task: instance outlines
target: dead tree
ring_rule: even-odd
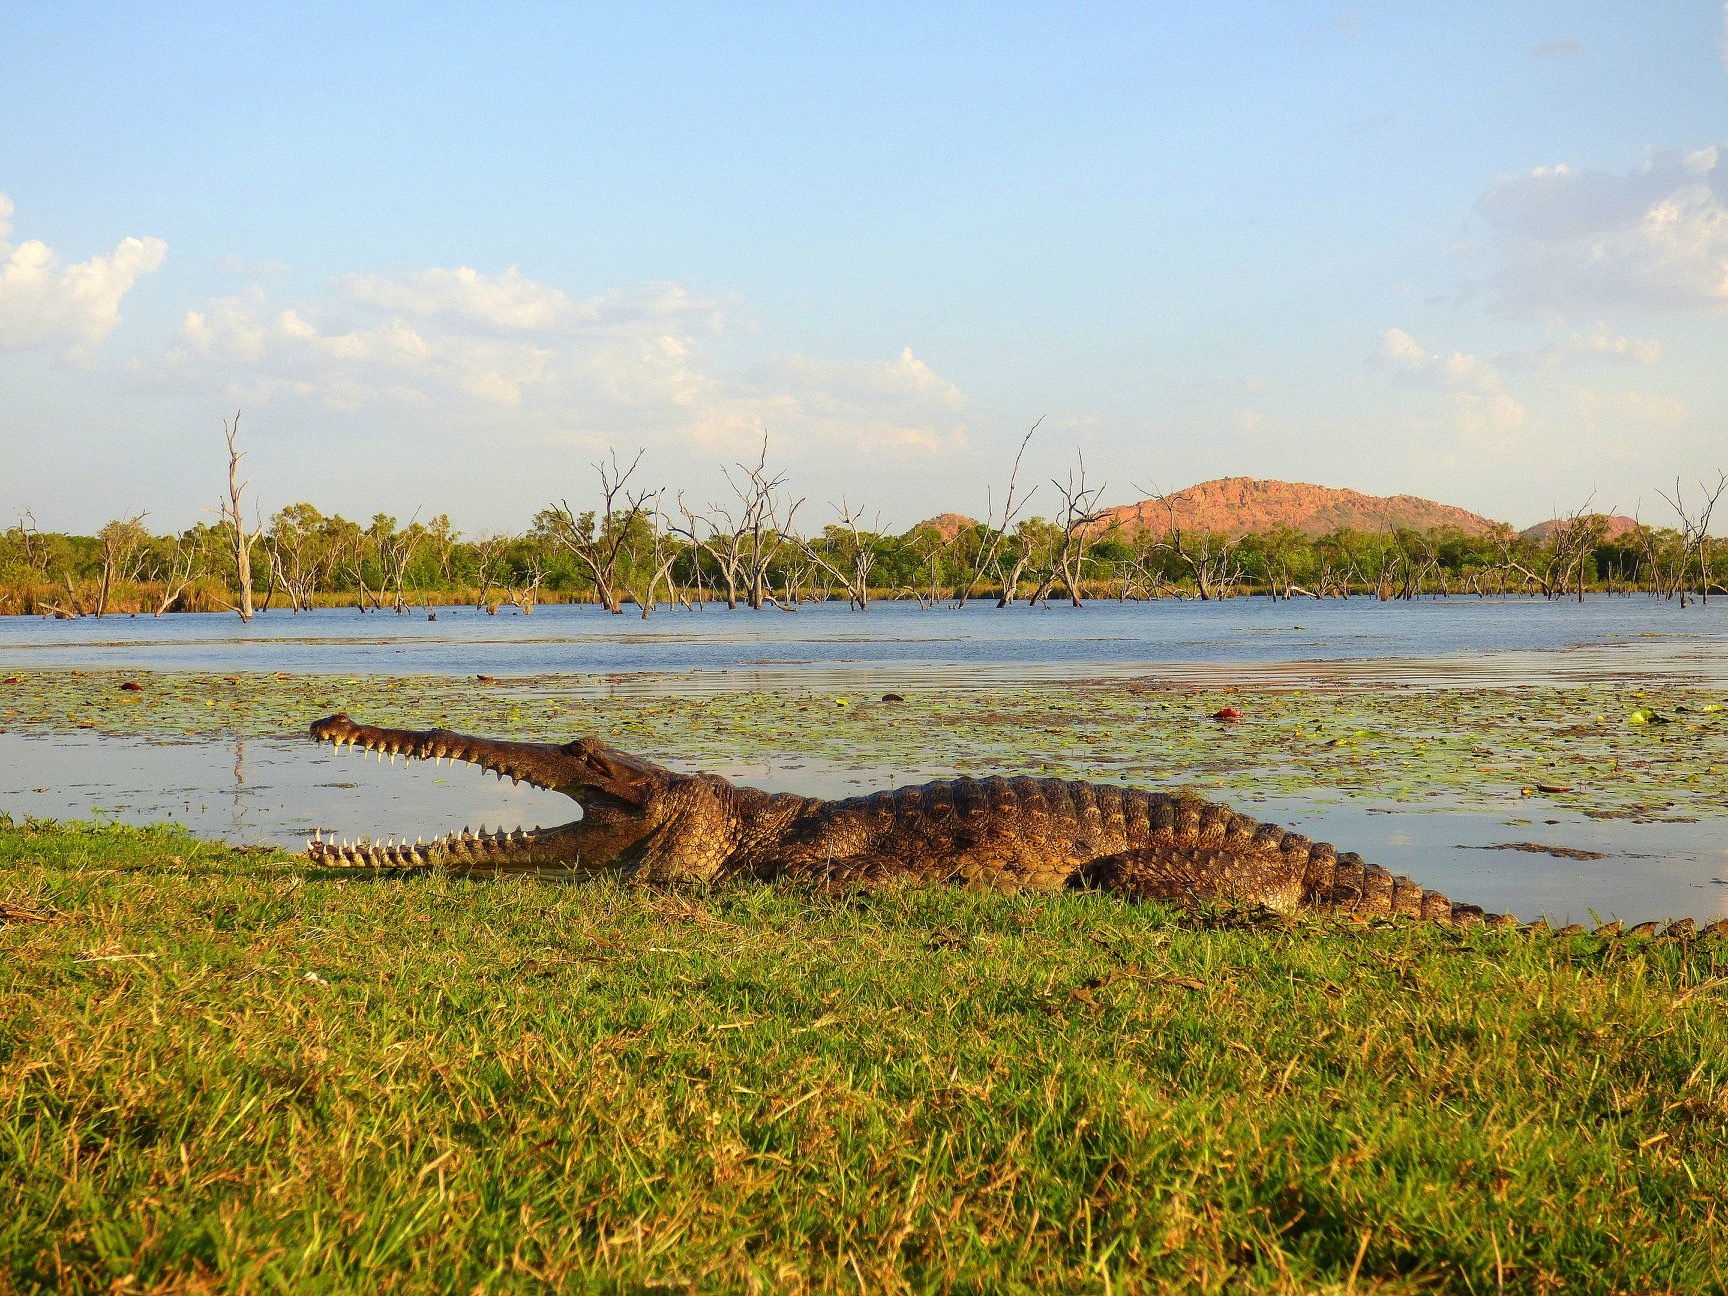
[[[646,553],[633,553],[620,582],[624,587],[624,592],[638,606],[641,619],[647,620],[658,603],[660,588],[665,585],[670,598],[673,585],[671,572],[681,554],[673,539],[674,534],[663,515],[658,514],[650,524],[650,537]]]
[[[476,539],[473,545],[476,561],[479,584],[475,599],[475,610],[488,607],[487,598],[494,586],[501,584],[501,579],[507,572],[507,551],[513,540],[509,535],[486,534]]]
[[[910,539],[911,546],[928,580],[926,585],[909,585],[906,590],[925,609],[933,608],[941,599],[940,582],[943,555],[957,542],[962,532],[957,531],[954,536],[945,539],[936,527],[925,527],[915,532]]]
[[[224,431],[229,453],[228,498],[220,503],[219,511],[225,525],[230,529],[230,552],[235,565],[238,590],[238,604],[233,606],[243,621],[249,621],[254,613],[251,560],[253,549],[265,531],[261,518],[250,531],[243,517],[244,494],[251,481],[239,479],[239,464],[245,453],[237,451],[236,443],[240,414],[238,410],[231,423],[225,420]]]
[[[104,525],[97,535],[101,556],[101,571],[97,600],[94,615],[99,619],[105,615],[115,583],[136,580],[142,560],[147,556],[145,548],[149,540],[149,534],[142,525],[143,512],[127,520],[113,520]]]
[[[1061,540],[1055,556],[1056,573],[1068,594],[1073,607],[1083,607],[1082,579],[1088,545],[1096,538],[1094,528],[1104,515],[1097,507],[1106,485],[1087,488],[1084,457],[1077,454],[1078,472],[1070,472],[1066,485],[1052,480],[1052,485],[1062,497],[1064,508]]]
[[[330,545],[325,518],[310,503],[297,503],[281,510],[273,516],[265,542],[265,553],[269,561],[272,587],[279,586],[288,599],[290,608],[297,613],[312,609],[318,592],[336,561],[337,551]]]
[[[599,479],[602,510],[575,514],[565,501],[544,511],[535,519],[554,543],[571,554],[587,570],[601,604],[612,614],[621,614],[620,567],[632,538],[632,533],[647,517],[663,490],[633,491],[628,487],[646,451],[639,449],[629,466],[621,467],[614,451],[610,463],[600,462],[593,465]]]
[[[1042,415],[1024,435],[1013,462],[1000,519],[996,519],[993,498],[987,487],[987,503],[983,534],[972,564],[971,572],[957,592],[955,607],[963,608],[986,572],[995,570],[999,553],[1010,527],[1035,492],[1036,486],[1023,498],[1016,501],[1017,480],[1025,449],[1043,420]]]
[[[1154,490],[1145,492],[1165,506],[1167,514],[1167,528],[1154,547],[1170,556],[1194,581],[1199,598],[1204,602],[1222,597],[1241,575],[1237,552],[1243,536],[1233,537],[1207,529],[1197,536],[1184,530],[1178,518],[1175,502],[1165,493]]]
[[[780,494],[787,478],[784,472],[769,476],[766,466],[768,438],[765,432],[756,465],[737,464],[742,479],[734,480],[729,470],[723,473],[741,504],[738,520],[732,524],[734,542],[729,548],[739,566],[748,606],[757,611],[769,603],[784,607],[783,602],[772,597],[768,575],[781,550],[789,543],[796,513],[805,501]]]
[[[425,530],[416,524],[417,511],[407,527],[397,532],[394,518],[383,514],[375,515],[371,529],[380,567],[381,591],[388,589],[394,593],[394,608],[399,615],[405,615],[408,606],[405,593],[406,573],[413,563],[425,535]]]
[[[1579,507],[1566,515],[1557,515],[1534,546],[1520,544],[1521,538],[1506,527],[1499,527],[1492,536],[1500,550],[1499,566],[1505,571],[1519,575],[1549,600],[1561,598],[1574,588],[1579,602],[1583,601],[1586,566],[1607,533],[1607,516],[1593,509],[1594,496]]]
[[[1016,529],[1011,545],[999,548],[997,568],[1000,578],[1000,591],[996,607],[1000,609],[1009,606],[1017,595],[1021,580],[1034,558],[1034,544],[1031,531],[1023,526]],[[1001,564],[1003,559],[1010,560],[1005,571]]]
[[[1008,607],[1017,596],[1023,579],[1032,581],[1032,591],[1026,600],[1026,606],[1048,605],[1049,597],[1059,580],[1058,558],[1063,542],[1062,528],[1037,516],[1021,521],[1006,541],[995,566],[1002,585],[996,607]]]
[[[153,615],[159,617],[168,611],[180,598],[197,574],[198,561],[203,552],[195,531],[177,538],[170,554],[156,556],[148,578],[161,584],[162,592]]]
[[[504,601],[518,608],[522,615],[532,615],[545,577],[544,562],[538,553],[529,556],[523,563],[519,579],[515,579],[516,573],[511,573],[512,578],[506,583],[507,597]]]
[[[8,533],[15,537],[26,568],[34,578],[46,581],[48,574],[48,554],[46,545],[42,540],[39,526],[30,510],[19,514],[18,524]]]
[[[742,578],[742,554],[743,532],[734,525],[730,515],[716,505],[710,515],[698,514],[686,504],[681,492],[676,503],[684,522],[682,527],[668,520],[667,525],[671,533],[683,536],[689,544],[699,603],[705,591],[702,559],[705,554],[713,560],[725,585],[728,609],[736,609]],[[717,515],[726,521],[723,528],[714,520]]]
[[[1686,582],[1689,569],[1695,565],[1698,573],[1698,598],[1707,605],[1712,577],[1712,542],[1709,530],[1714,509],[1728,488],[1728,473],[1719,473],[1719,480],[1713,487],[1699,482],[1701,498],[1697,506],[1688,505],[1678,478],[1672,498],[1662,491],[1662,497],[1675,512],[1680,522],[1680,550],[1677,586],[1682,608],[1687,604]]]
[[[869,601],[869,579],[879,556],[868,537],[871,533],[860,533],[858,512],[843,499],[838,507],[839,522],[828,527],[824,538],[829,549],[826,553],[807,540],[795,539],[794,543],[809,562],[834,579],[848,594],[849,608],[866,612]]]
[[[339,577],[344,570],[351,574],[355,590],[355,608],[362,615],[366,615],[368,599],[372,601],[374,610],[381,610],[382,588],[375,595],[371,589],[366,568],[373,556],[374,546],[372,534],[357,523],[336,517],[330,520],[335,524],[330,542],[332,568]]]

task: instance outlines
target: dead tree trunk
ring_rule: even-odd
[[[230,544],[236,572],[238,602],[234,608],[243,621],[249,621],[254,614],[251,559],[253,550],[264,530],[261,518],[255,528],[249,530],[243,516],[244,493],[250,483],[239,479],[239,464],[245,453],[237,451],[236,443],[240,414],[238,410],[231,423],[225,421],[224,430],[229,453],[229,498],[219,506],[224,523],[231,528]]]

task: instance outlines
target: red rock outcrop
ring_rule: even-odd
[[[1636,519],[1623,515],[1594,515],[1605,517],[1607,526],[1603,538],[1608,541],[1615,541],[1638,529],[1640,524]],[[1525,537],[1541,541],[1546,540],[1560,524],[1559,518],[1536,524],[1520,533]]]
[[[926,529],[935,529],[944,543],[951,541],[961,532],[970,529],[978,524],[976,520],[964,515],[952,512],[946,512],[915,524],[907,534],[914,535]]]
[[[1343,527],[1372,532],[1398,528],[1414,529],[1453,528],[1472,536],[1491,532],[1498,524],[1464,509],[1409,495],[1375,497],[1353,490],[1271,480],[1233,477],[1203,482],[1160,499],[1154,498],[1110,509],[1100,524],[1100,531],[1116,524],[1128,535],[1149,529],[1162,533],[1169,529],[1172,507],[1178,524],[1185,529],[1233,534],[1270,531],[1285,525],[1313,538]]]

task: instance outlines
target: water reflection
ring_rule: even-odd
[[[434,836],[468,824],[500,827],[550,825],[576,817],[569,799],[460,767],[390,767],[303,743],[238,738],[229,743],[172,743],[78,735],[33,736],[0,733],[0,810],[16,817],[106,817],[127,822],[174,821],[203,836],[299,848],[315,828],[339,837]],[[1309,798],[1238,796],[1236,808],[1352,850],[1460,899],[1527,917],[1542,913],[1564,920],[1590,921],[1590,911],[1633,919],[1688,916],[1708,920],[1728,914],[1728,852],[1720,822],[1634,824],[1553,811],[1536,824],[1466,806],[1413,808],[1334,795]],[[755,787],[840,797],[920,779],[921,772],[842,769],[800,757],[781,762],[755,761],[716,771]],[[1602,852],[1597,861],[1485,849],[1516,840]]]

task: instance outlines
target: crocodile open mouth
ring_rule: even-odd
[[[402,868],[444,867],[469,871],[535,871],[576,868],[578,856],[571,838],[579,831],[580,819],[554,828],[475,830],[466,827],[430,841],[391,837],[383,841],[364,837],[352,842],[324,838],[320,830],[306,844],[309,859],[333,867]],[[606,799],[604,791],[570,783],[567,750],[556,745],[491,741],[443,730],[415,731],[366,726],[339,714],[317,722],[310,729],[314,741],[376,754],[381,759],[431,760],[435,765],[446,759],[481,767],[499,778],[569,795],[586,814],[583,798]]]

